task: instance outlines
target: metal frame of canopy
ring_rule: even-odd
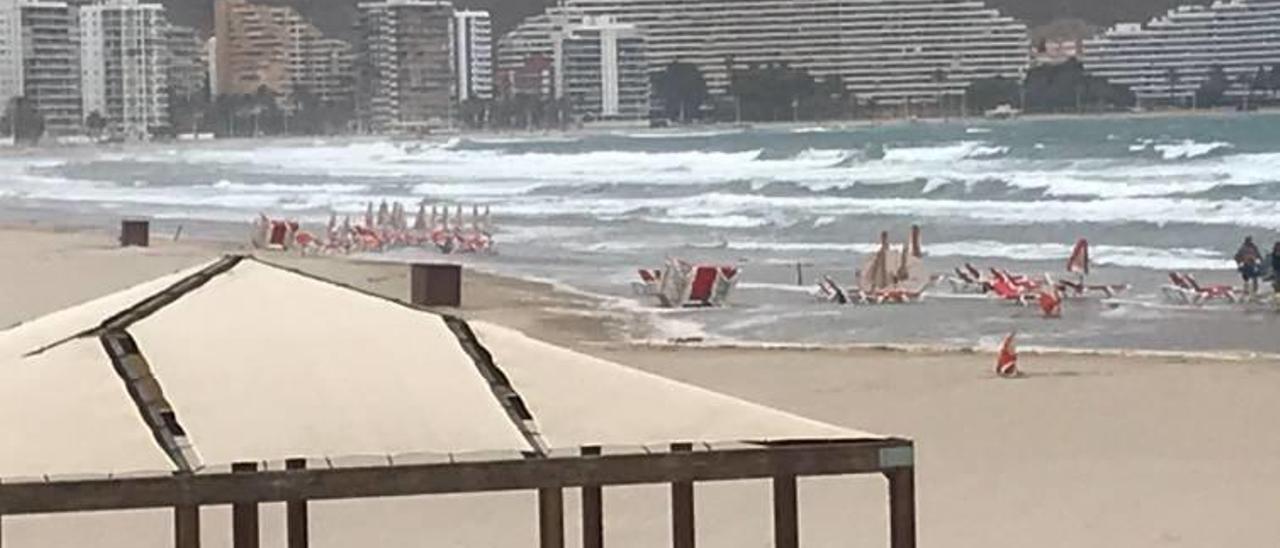
[[[196,548],[200,545],[200,506],[231,505],[234,548],[258,548],[258,504],[285,502],[289,548],[304,548],[309,545],[307,501],[529,490],[537,490],[540,547],[561,548],[565,545],[563,491],[568,488],[582,489],[582,535],[584,548],[601,548],[604,544],[603,487],[644,484],[671,484],[671,533],[674,548],[694,548],[695,542],[693,490],[696,482],[761,479],[772,480],[775,547],[799,547],[797,477],[882,473],[887,478],[891,548],[916,547],[913,443],[905,439],[878,440],[797,442],[728,449],[696,448],[691,444],[672,444],[669,452],[603,455],[599,447],[585,447],[575,456],[369,467],[307,469],[305,460],[289,460],[284,470],[259,471],[256,463],[235,464],[230,473],[178,473],[166,476],[0,484],[0,524],[5,516],[118,510],[174,508],[175,547]]]

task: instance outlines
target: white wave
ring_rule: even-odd
[[[966,133],[971,134],[988,134],[992,132],[991,128],[977,127],[966,128]]]
[[[484,145],[532,144],[569,144],[579,142],[582,138],[567,136],[513,136],[511,137],[467,137],[462,139],[463,143],[468,142]]]
[[[791,130],[790,133],[797,134],[803,134],[826,133],[831,131],[830,128],[821,126],[813,126],[815,127],[796,128]]]
[[[210,185],[210,187],[218,190],[232,192],[263,193],[287,193],[306,192],[345,193],[366,192],[371,189],[368,185],[335,183],[327,184],[286,184],[266,183],[258,184],[234,182],[223,179]]]
[[[742,134],[745,130],[737,129],[731,129],[727,130],[718,130],[696,131],[692,130],[670,131],[657,131],[647,132],[625,133],[621,134],[623,137],[635,139],[654,139],[707,138]]]
[[[1095,265],[1165,270],[1232,270],[1235,264],[1223,253],[1213,250],[1198,248],[1156,248],[1139,246],[1095,245],[1091,247],[1091,258]],[[1063,243],[1012,243],[989,240],[934,243],[925,246],[926,256],[936,258],[960,258],[1038,262],[1059,261],[1065,263],[1074,247]],[[870,242],[798,242],[730,241],[725,249],[744,252],[796,254],[811,253],[835,253],[870,254],[879,249],[879,244]],[[642,241],[614,241],[591,244],[587,249],[598,252],[657,250],[680,246]]]
[[[1172,143],[1164,143],[1149,139],[1142,139],[1128,148],[1132,152],[1142,152],[1153,151],[1159,153],[1162,159],[1169,161],[1176,160],[1188,160],[1203,157],[1218,151],[1235,148],[1233,144],[1225,142],[1200,142],[1190,139]]]

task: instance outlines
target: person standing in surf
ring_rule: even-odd
[[[1244,282],[1244,291],[1250,298],[1257,294],[1258,280],[1262,273],[1262,255],[1251,236],[1247,236],[1235,255],[1234,259]]]
[[[1269,257],[1270,274],[1273,290],[1276,295],[1280,297],[1280,240],[1274,244],[1273,249]]]

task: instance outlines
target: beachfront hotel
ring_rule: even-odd
[[[446,0],[379,0],[360,3],[360,42],[357,48],[357,116],[364,129],[373,132],[418,131],[447,126],[451,121],[455,85],[451,42],[454,11],[452,3]]]
[[[0,0],[0,99],[6,107],[13,98],[22,97],[29,101],[42,116],[47,134],[59,136],[79,133],[81,125],[81,102],[78,39],[73,8],[67,2],[43,0]]]
[[[1280,65],[1280,1],[1268,0],[1216,2],[1209,7],[1193,5],[1182,6],[1144,24],[1119,24],[1097,37],[1086,41],[1085,67],[1091,72],[1116,84],[1127,86],[1143,101],[1173,101],[1189,104],[1214,67],[1220,67],[1235,84],[1227,93],[1238,96],[1247,95],[1251,78],[1261,68]]]
[[[583,16],[601,15],[638,26],[646,34],[650,72],[657,71],[675,60],[698,65],[713,93],[724,94],[729,88],[730,70],[777,63],[807,70],[815,78],[839,77],[862,100],[888,104],[936,102],[942,94],[960,94],[975,79],[999,76],[1018,78],[1029,62],[1029,44],[1026,26],[977,0],[562,0],[561,4],[517,27],[500,42],[499,70],[510,70],[528,56],[545,52],[556,29]]]
[[[459,102],[475,99],[493,99],[493,44],[490,12],[481,10],[460,10],[454,13],[454,54],[457,73],[457,86],[456,97]]]
[[[136,0],[110,0],[80,8],[79,13],[81,63],[81,83],[83,111],[87,117],[94,112],[103,118],[111,132],[135,139],[146,139],[152,131],[168,124],[167,29],[163,6],[157,3],[141,3]]]
[[[577,23],[567,25],[552,36],[556,98],[567,100],[574,119],[588,121],[631,121],[647,119],[649,112],[649,81],[645,38],[635,25],[617,23],[608,17],[588,17]]]

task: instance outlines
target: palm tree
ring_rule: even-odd
[[[1177,87],[1179,80],[1179,75],[1176,67],[1170,67],[1167,71],[1167,77],[1169,85],[1169,102],[1171,108],[1176,108],[1177,104],[1176,97]]]

